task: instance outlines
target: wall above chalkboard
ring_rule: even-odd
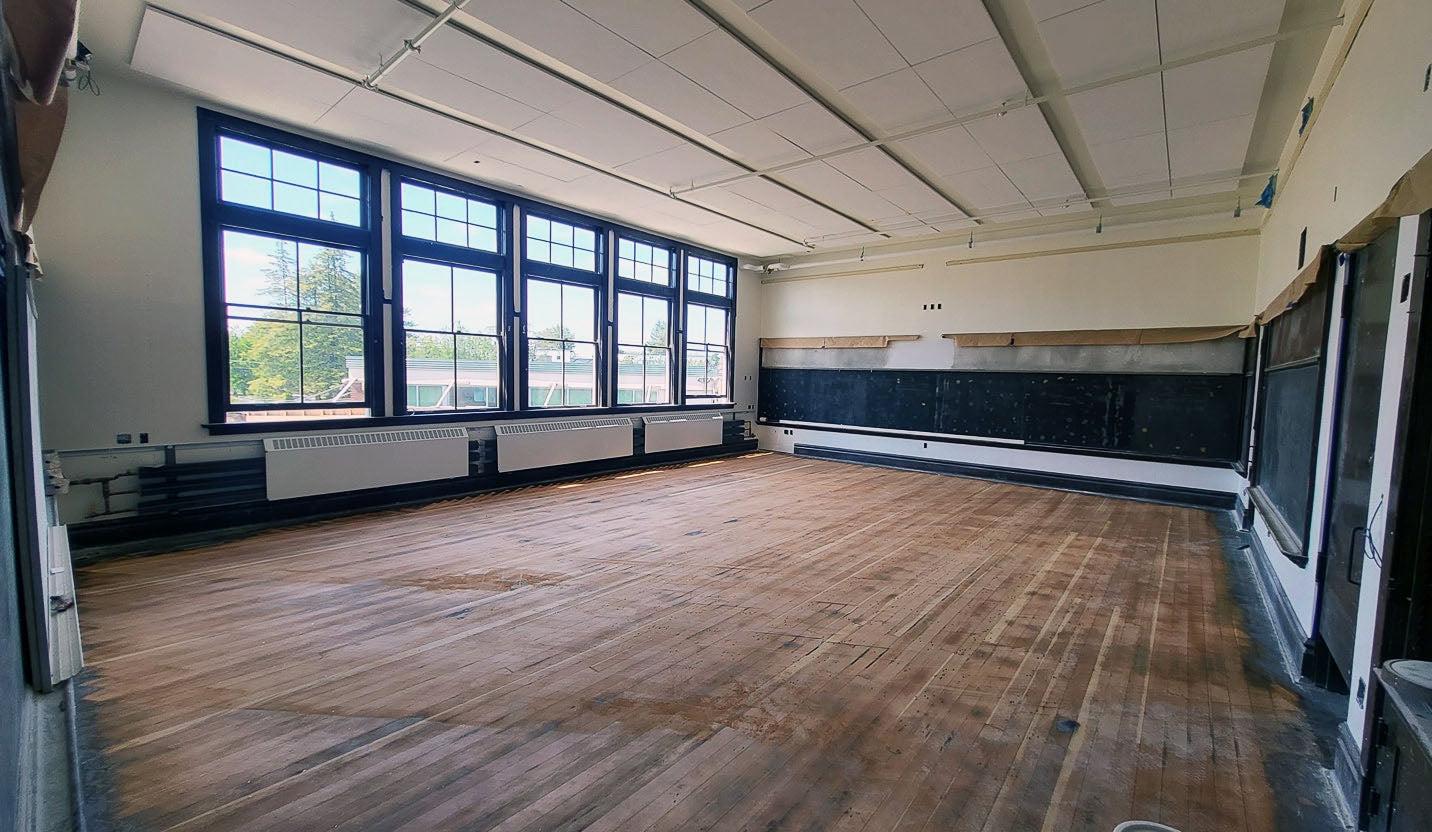
[[[946,333],[942,337],[954,341],[958,347],[1045,346],[1124,345],[1139,345],[1189,343],[1214,340],[1245,332],[1246,327],[1242,324],[1207,327],[1183,327],[1127,329],[1037,331],[986,333]]]
[[[786,349],[836,349],[887,348],[892,341],[914,341],[920,339],[920,335],[869,335],[863,336],[792,337],[761,338],[760,343],[761,348]]]

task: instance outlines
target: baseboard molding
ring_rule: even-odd
[[[1246,552],[1259,590],[1274,626],[1278,651],[1291,677],[1299,678],[1302,674],[1308,649],[1308,635],[1302,631],[1301,625],[1271,565],[1268,554],[1258,534],[1251,529],[1240,533],[1246,541]]]
[[[1346,723],[1339,724],[1336,738],[1332,771],[1332,778],[1337,798],[1341,801],[1345,816],[1360,824],[1362,799],[1364,783],[1364,772],[1361,752]]]
[[[76,564],[152,550],[158,544],[188,546],[187,536],[199,536],[193,545],[214,540],[216,531],[249,532],[253,530],[462,497],[517,487],[567,481],[591,476],[748,453],[758,449],[754,438],[718,445],[529,470],[404,485],[273,502],[261,501],[191,512],[131,516],[68,525],[73,560]]]
[[[804,444],[795,444],[795,455],[838,461],[1004,482],[1015,484],[1211,510],[1230,510],[1235,506],[1236,494],[1175,486],[1157,485],[1083,476],[977,464]]]

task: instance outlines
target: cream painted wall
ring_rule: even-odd
[[[1255,307],[1260,310],[1296,275],[1299,235],[1308,228],[1308,250],[1334,241],[1374,209],[1399,177],[1432,147],[1432,92],[1423,89],[1432,52],[1432,4],[1424,0],[1374,0],[1345,63],[1319,113],[1300,157],[1289,174],[1280,177],[1278,194],[1262,228]],[[1329,65],[1341,39],[1335,31],[1322,64]],[[1349,0],[1344,11],[1363,5],[1366,0]]]
[[[1206,220],[1172,225],[1127,226],[1096,235],[1091,231],[1015,243],[979,245],[972,251],[963,245],[906,257],[820,269],[826,272],[923,264],[920,270],[813,279],[803,271],[781,272],[765,287],[762,334],[766,337],[919,334],[920,341],[892,344],[891,366],[930,368],[949,367],[954,355],[953,341],[941,338],[942,333],[1225,325],[1245,322],[1251,318],[1253,282],[1258,250],[1257,237],[1244,231],[1243,236],[1088,252],[1022,257],[1030,251],[1114,243],[1227,230],[1228,222]],[[947,260],[1014,254],[1021,258],[945,266]],[[922,308],[931,303],[943,306],[936,311]]]

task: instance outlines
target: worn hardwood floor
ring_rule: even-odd
[[[1273,829],[1276,805],[1268,767],[1280,731],[1302,730],[1296,699],[1249,668],[1250,641],[1227,591],[1218,535],[1206,513],[1046,490],[764,454],[492,495],[269,532],[197,550],[103,563],[82,570],[81,601],[90,668],[88,701],[114,782],[114,815],[130,828],[160,830],[937,830],[1109,830],[1131,816],[1161,821],[1189,832]]]

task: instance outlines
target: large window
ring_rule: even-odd
[[[732,369],[731,353],[733,313],[733,268],[731,263],[688,253],[685,264],[686,280],[684,385],[687,402],[729,402]]]
[[[736,262],[725,256],[443,175],[200,109],[200,132],[210,420],[215,432],[255,432],[305,420],[346,418],[355,427],[371,416],[401,417],[420,422],[719,405],[731,401]]]
[[[379,400],[381,380],[369,371],[369,358],[377,342],[373,298],[371,203],[375,173],[359,157],[261,129],[228,129],[207,118],[201,121],[201,133],[210,152],[203,163],[209,320],[209,397],[212,422],[225,423],[367,416]]]

